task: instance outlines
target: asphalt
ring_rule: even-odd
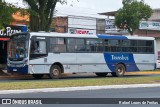
[[[131,85],[127,84],[129,85],[115,85],[99,86],[91,86],[75,87],[71,87],[55,88],[47,88],[33,89],[29,89],[13,90],[0,90],[0,94],[5,94],[3,95],[8,94],[16,94],[31,93],[39,93],[43,92],[41,93],[46,92],[46,93],[53,92],[63,92],[78,91],[82,91],[93,90],[108,89],[122,89],[137,88],[149,88],[156,87],[160,87],[160,84],[129,84]]]
[[[74,87],[67,89],[64,90],[64,88],[60,89],[41,89],[37,91],[38,90],[16,90],[16,92],[12,91],[12,90],[9,92],[5,90],[1,91],[0,98],[160,98],[160,94],[159,92],[160,88],[159,84],[135,84],[137,85],[123,86],[110,86],[104,87],[106,86],[90,87],[86,87],[88,88],[82,87],[78,87],[78,89]],[[128,105],[108,104],[50,104],[44,105],[0,105],[0,107],[45,107],[72,107],[152,107],[159,107],[159,105]],[[41,81],[35,79],[31,76],[25,75],[26,76],[16,75],[17,76],[9,75],[1,75],[0,78],[0,82],[10,82],[14,81],[18,82],[25,81]],[[89,73],[85,74],[67,74],[59,80],[70,79],[81,79],[88,78],[86,79],[93,78],[100,78],[95,75],[96,74]],[[160,76],[160,72],[158,71],[154,71],[152,72],[136,72],[126,73],[126,74],[125,78],[136,77]],[[107,75],[109,76],[103,78],[115,78],[110,75]],[[46,77],[41,80],[48,80],[48,79],[47,75]]]
[[[49,92],[43,92],[31,93],[33,92],[28,93],[10,94],[0,94],[0,98],[160,98],[160,94],[159,89],[160,91],[160,86],[158,87],[140,87],[134,88],[136,87],[130,88],[110,88],[102,89],[84,90],[73,90],[67,91]]]
[[[91,100],[96,101],[92,103],[95,103],[101,99],[102,100],[106,101],[112,98],[112,100],[119,98],[120,98],[123,102],[124,98],[130,99],[128,98],[135,98],[137,102],[139,99],[137,98],[160,98],[160,92],[159,94],[160,87],[150,87],[146,88],[132,88],[108,89],[90,90],[73,91],[69,91],[65,92],[66,91],[58,92],[45,92],[31,93],[13,94],[6,94],[0,95],[0,98],[21,98],[32,98],[37,99],[41,97],[43,102],[43,98],[53,98],[55,99],[51,99],[54,103],[56,99],[61,98],[67,98],[66,100],[70,98],[73,102],[74,101],[78,98],[82,98],[78,100],[89,100],[85,98],[91,98]],[[126,104],[128,105],[118,104],[61,104],[59,101],[59,104],[54,104],[38,105],[34,105],[34,107],[72,107],[159,107],[159,105],[145,105],[147,104],[142,105],[138,104],[132,105]],[[33,107],[33,105],[3,105],[3,107]],[[150,99],[146,99],[144,100],[148,100]],[[110,98],[108,99],[105,98]]]

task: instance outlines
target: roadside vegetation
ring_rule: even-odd
[[[148,4],[144,3],[144,0],[122,0],[123,7],[118,10],[115,17],[115,23],[118,28],[123,30],[125,29],[132,35],[133,35],[135,31],[139,28],[140,21],[143,20],[147,21],[148,19],[149,18],[150,18],[152,14],[152,10],[150,6]]]
[[[130,77],[116,78],[112,77],[100,78],[91,78],[73,79],[45,79],[47,80],[43,79],[34,81],[32,80],[21,81],[21,80],[17,82],[1,82],[0,85],[0,90],[8,90],[25,89],[29,89],[46,88],[55,88],[70,87],[87,86],[92,86],[115,85],[132,84],[145,84],[160,83],[160,76],[146,77],[140,76],[142,77]]]

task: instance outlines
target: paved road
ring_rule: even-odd
[[[97,90],[80,91],[66,92],[60,92],[40,93],[36,93],[18,94],[0,95],[0,98],[160,98],[160,87],[155,87],[153,88],[138,88],[120,89],[115,89]],[[85,105],[79,104],[81,105],[54,105],[54,107],[129,107],[151,107],[151,106],[155,107],[159,107],[159,105],[105,105],[95,104],[97,105],[89,104]],[[41,105],[35,105],[35,107],[53,107],[53,105],[45,105],[39,106]],[[12,105],[12,107],[17,107],[21,107],[23,105]],[[31,107],[34,105],[25,105],[22,107]],[[11,107],[6,105],[6,106],[3,107]],[[1,107],[1,104],[0,106]]]

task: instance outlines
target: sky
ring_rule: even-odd
[[[67,4],[61,5],[59,2],[56,7],[57,12],[56,12],[55,16],[60,16],[75,15],[82,16],[99,17],[107,17],[105,16],[99,15],[96,13],[101,13],[106,12],[113,11],[117,10],[122,7],[122,0],[77,0],[79,1],[75,0],[67,0],[68,2]],[[152,9],[160,8],[160,0],[144,0],[146,4],[150,5]],[[26,7],[26,4],[23,3],[22,0],[4,0],[6,1],[22,7]]]

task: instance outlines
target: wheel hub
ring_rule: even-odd
[[[53,69],[52,74],[53,72],[53,75],[57,76],[59,73],[58,69]]]
[[[123,72],[123,69],[122,68],[118,68],[119,75],[120,74],[124,73]]]

